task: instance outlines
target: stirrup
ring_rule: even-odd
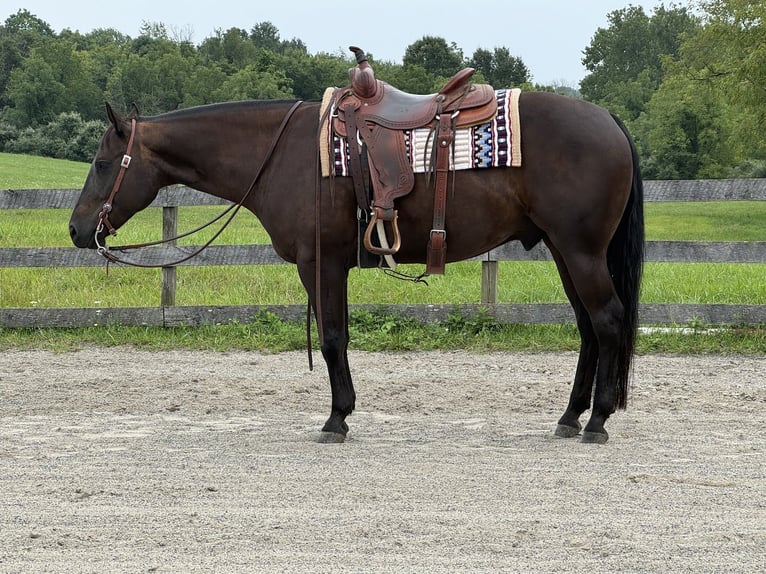
[[[378,222],[378,218],[374,209],[372,213],[372,218],[367,227],[364,237],[364,245],[367,250],[374,254],[383,256],[396,254],[400,248],[401,244],[401,238],[398,226],[398,211],[394,209],[394,216],[392,220],[392,225],[394,236],[393,246],[387,249],[386,248],[374,246],[371,241],[372,231]]]

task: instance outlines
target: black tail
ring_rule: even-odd
[[[626,409],[632,362],[638,326],[638,308],[644,256],[645,239],[643,205],[643,187],[636,148],[625,126],[617,117],[612,116],[625,135],[631,148],[633,163],[632,190],[620,223],[608,248],[607,263],[614,282],[616,291],[624,307],[624,320],[618,360],[617,381],[617,408]]]

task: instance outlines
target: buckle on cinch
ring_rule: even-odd
[[[121,167],[127,169],[132,161],[132,157],[126,154],[125,154],[122,159],[120,166]]]
[[[442,240],[442,241],[446,242],[446,230],[438,229],[432,229],[430,232],[430,238],[432,241],[435,236],[440,235]]]

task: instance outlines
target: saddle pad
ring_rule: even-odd
[[[521,90],[516,88],[508,90],[496,90],[495,95],[498,105],[498,112],[495,118],[489,122],[456,131],[454,157],[450,157],[450,167],[455,170],[500,167],[521,167],[521,129],[519,115],[519,102]],[[335,176],[349,176],[347,141],[332,132],[331,122],[326,122],[320,133],[320,145],[323,177],[329,177],[332,163]],[[428,171],[433,140],[432,131],[426,128],[404,131],[407,145],[407,154],[415,173],[422,173]],[[320,117],[332,100],[333,88],[328,88],[323,99]]]

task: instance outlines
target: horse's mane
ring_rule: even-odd
[[[292,104],[296,100],[244,100],[242,101],[237,101],[217,103],[201,105],[172,111],[152,116],[147,116],[140,118],[144,121],[154,121],[179,120],[192,119],[217,113],[247,112],[257,108],[263,111],[276,107],[283,107],[287,104]]]

